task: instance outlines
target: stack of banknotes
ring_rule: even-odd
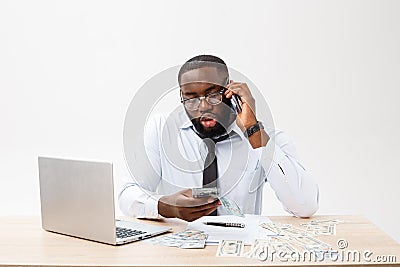
[[[208,236],[207,234],[201,231],[193,230],[186,230],[184,231],[165,235],[148,239],[145,241],[154,244],[162,245],[163,246],[176,247],[184,249],[203,248],[205,247],[205,242]]]
[[[301,224],[302,226],[306,227],[306,231],[316,236],[319,235],[336,235],[336,225],[344,222],[343,220],[333,219],[330,219],[326,220],[313,220],[307,223]]]
[[[211,187],[213,188],[193,188],[192,190],[192,194],[193,198],[210,197],[220,200],[223,207],[224,207],[228,214],[234,215],[237,216],[244,217],[244,215],[240,208],[235,201],[229,199],[225,197],[220,197],[218,193],[218,189],[215,187]]]

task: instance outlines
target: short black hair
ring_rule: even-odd
[[[228,68],[225,62],[220,58],[216,56],[212,55],[199,55],[190,59],[183,64],[179,71],[178,76],[178,81],[180,86],[181,82],[181,76],[185,73],[191,70],[198,69],[204,67],[214,67],[223,72],[226,74],[227,78],[229,77],[229,73]]]

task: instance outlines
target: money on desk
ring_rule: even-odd
[[[260,249],[266,246],[271,250],[282,250],[288,252],[294,252],[304,250],[315,252],[318,254],[331,250],[332,246],[316,238],[315,235],[336,235],[335,224],[342,222],[338,220],[326,220],[324,221],[311,221],[301,225],[306,227],[306,229],[301,229],[290,224],[268,223],[259,224],[260,226],[274,232],[278,235],[267,241],[259,241],[255,244],[254,244],[252,249],[248,254],[249,257],[256,258],[258,252],[259,253]]]
[[[201,231],[188,229],[184,231],[156,237],[146,240],[149,243],[172,247],[177,247],[183,249],[205,248],[205,242],[208,236],[207,234]]]
[[[333,219],[329,219],[327,220],[313,220],[307,223],[305,223],[301,224],[301,225],[306,227],[306,231],[316,236],[321,235],[336,235],[336,225],[345,221],[341,220]]]

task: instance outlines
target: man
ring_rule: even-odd
[[[201,55],[188,60],[180,69],[178,76],[183,109],[168,116],[164,115],[156,116],[149,121],[145,128],[144,143],[150,165],[135,162],[134,167],[141,170],[132,181],[126,183],[119,196],[120,209],[127,215],[143,218],[176,217],[190,222],[205,215],[217,215],[226,214],[219,200],[212,198],[193,198],[191,188],[208,187],[217,187],[219,194],[237,203],[243,212],[249,214],[260,214],[262,206],[262,188],[267,180],[286,210],[293,215],[300,217],[308,217],[315,213],[318,208],[318,187],[300,163],[293,144],[285,134],[259,122],[256,115],[256,102],[247,84],[230,80],[228,69],[224,61],[217,57],[209,55]]]

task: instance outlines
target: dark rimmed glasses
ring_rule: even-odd
[[[193,111],[198,109],[202,100],[205,99],[209,105],[217,105],[221,103],[223,98],[223,95],[226,90],[227,89],[222,89],[222,90],[212,93],[206,95],[201,97],[197,97],[188,99],[181,99],[181,101],[187,110]]]

